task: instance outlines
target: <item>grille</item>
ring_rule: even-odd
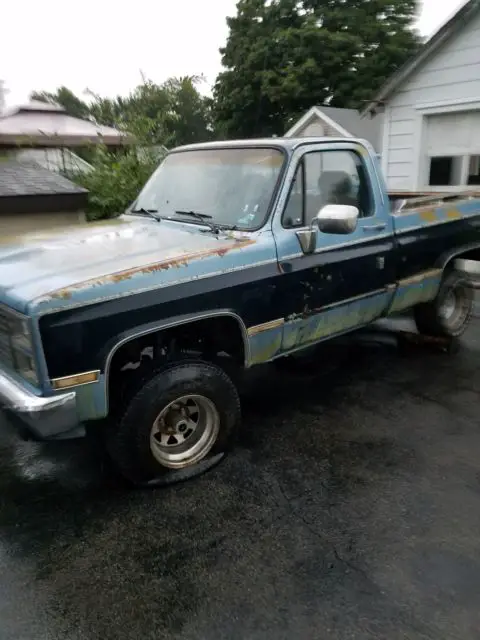
[[[9,367],[10,368],[14,368],[14,364],[12,351],[10,343],[10,324],[9,320],[14,316],[4,308],[0,307],[0,365]]]

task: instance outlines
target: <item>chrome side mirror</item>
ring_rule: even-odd
[[[354,232],[357,226],[359,216],[359,212],[358,208],[349,205],[329,204],[323,207],[313,219],[309,229],[303,229],[296,232],[300,245],[304,254],[310,254],[314,252],[316,247],[317,230],[330,234],[349,234]]]
[[[354,232],[357,226],[359,216],[359,212],[358,208],[350,205],[332,204],[328,204],[323,207],[312,221],[312,227],[315,225],[321,232],[331,234],[349,234]]]

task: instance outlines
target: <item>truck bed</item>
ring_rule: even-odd
[[[423,197],[434,197],[438,198],[447,197],[453,197],[459,195],[472,195],[477,197],[480,196],[480,189],[469,189],[462,192],[452,192],[426,191],[428,190],[420,191],[394,190],[388,190],[388,195],[390,200],[409,199]]]
[[[416,210],[420,211],[427,209],[443,209],[451,211],[460,207],[459,214],[466,206],[469,211],[473,201],[476,205],[480,214],[480,192],[466,192],[453,194],[439,193],[433,193],[428,195],[422,194],[412,194],[408,197],[395,197],[389,192],[392,214],[399,214],[410,213]],[[456,217],[462,217],[461,215]]]
[[[469,193],[459,194],[437,194],[430,196],[418,196],[414,198],[392,201],[391,211],[394,221],[394,229],[396,233],[406,233],[420,228],[431,227],[452,222],[478,217],[480,223],[480,195]]]

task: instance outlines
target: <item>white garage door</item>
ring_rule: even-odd
[[[480,111],[472,111],[428,116],[426,120],[427,122],[427,152],[429,156],[433,156],[465,154],[480,154]]]
[[[430,186],[443,187],[480,187],[480,111],[471,111],[427,116],[425,121],[426,129],[426,155],[428,159],[427,172],[425,184]]]

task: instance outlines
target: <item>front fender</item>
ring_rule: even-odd
[[[123,346],[129,342],[141,337],[175,327],[211,318],[226,317],[232,317],[238,324],[242,334],[245,358],[245,367],[249,366],[250,360],[250,349],[248,333],[246,326],[241,317],[234,311],[227,309],[221,309],[190,314],[176,316],[156,322],[143,325],[130,329],[118,335],[107,344],[101,354],[99,360],[103,363],[101,376],[99,381],[103,390],[102,415],[98,416],[100,418],[108,415],[109,402],[108,393],[108,383],[110,372],[111,363],[116,352]],[[96,405],[98,408],[98,401]]]

